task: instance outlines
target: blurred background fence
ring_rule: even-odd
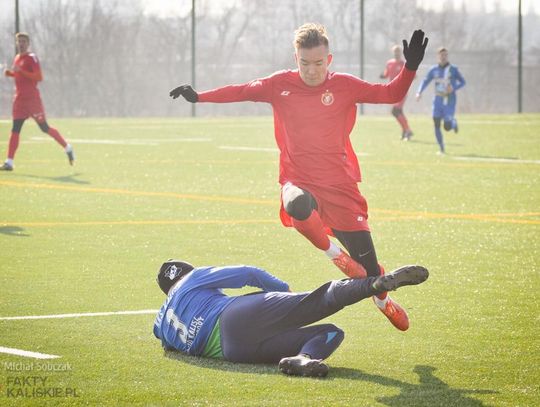
[[[168,93],[175,85],[191,82],[191,0],[20,0],[20,29],[30,34],[32,48],[39,57],[45,78],[40,87],[48,116],[59,117],[187,116],[191,114],[190,104],[169,100]],[[429,114],[432,89],[427,90],[421,102],[414,102],[413,96],[424,74],[436,61],[436,49],[444,44],[449,50],[450,61],[458,66],[467,82],[466,87],[459,91],[458,111],[476,113],[512,113],[517,111],[518,20],[517,15],[518,0],[440,0],[436,2],[416,0],[364,0],[364,79],[377,83],[393,45],[409,38],[414,29],[422,28],[431,39],[427,54],[410,91],[406,112]],[[294,69],[292,40],[294,30],[304,22],[315,21],[325,24],[329,32],[334,61],[330,69],[360,75],[360,0],[196,0],[196,89],[202,90],[233,83],[243,83],[281,69]],[[523,112],[540,112],[540,5],[531,0],[523,7]],[[14,0],[0,0],[0,63],[9,68],[14,55]],[[203,115],[270,114],[271,108],[265,104],[242,103],[227,105],[197,105],[197,113]],[[3,78],[0,82],[0,118],[10,118],[13,81]],[[365,113],[388,113],[388,106],[367,106]]]

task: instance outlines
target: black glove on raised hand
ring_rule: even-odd
[[[419,65],[423,59],[426,47],[428,43],[428,39],[427,36],[424,40],[424,32],[421,30],[416,30],[412,35],[408,45],[406,40],[403,40],[403,54],[406,60],[406,64],[405,65],[407,69],[415,71],[417,70]]]
[[[198,102],[198,95],[196,91],[189,85],[183,85],[171,90],[169,95],[174,99],[179,98],[177,97],[182,96],[189,102],[194,103]]]

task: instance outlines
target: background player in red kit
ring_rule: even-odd
[[[394,45],[392,50],[394,57],[386,62],[385,68],[383,72],[380,76],[381,79],[387,78],[391,81],[400,73],[406,62],[402,59],[402,53],[400,45]],[[402,133],[401,140],[410,140],[413,134],[409,127],[408,122],[403,112],[403,107],[406,97],[403,98],[403,99],[393,105],[391,113],[396,118],[402,129]]]
[[[349,137],[355,123],[358,103],[395,103],[403,99],[423,58],[428,41],[421,30],[414,31],[410,44],[403,40],[406,65],[389,84],[371,84],[349,74],[329,72],[328,67],[332,61],[325,27],[308,22],[295,32],[295,59],[299,69],[278,71],[270,76],[240,85],[231,85],[198,94],[190,85],[183,85],[171,91],[169,96],[176,98],[181,95],[190,102],[208,102],[221,103],[245,101],[266,102],[272,105],[274,113],[275,138],[280,151],[281,219],[284,226],[293,226],[319,249],[323,250],[346,275],[353,278],[379,275],[385,272],[378,263],[367,220],[367,205],[356,184],[361,180],[359,164]],[[407,330],[409,325],[407,313],[385,293],[373,297],[378,307],[399,330]],[[349,256],[329,239],[328,234],[335,236],[349,252]]]
[[[56,129],[49,126],[46,121],[45,114],[37,84],[43,80],[39,62],[36,55],[28,51],[30,42],[28,33],[16,33],[16,42],[19,53],[15,57],[11,68],[4,71],[5,76],[14,78],[15,82],[15,91],[12,114],[13,120],[13,125],[8,147],[7,159],[4,164],[0,167],[0,170],[11,171],[14,167],[13,162],[15,154],[19,144],[19,137],[24,121],[31,116],[37,123],[42,131],[46,133],[56,140],[64,149],[66,153],[70,164],[73,165],[74,159],[73,147],[69,145]]]

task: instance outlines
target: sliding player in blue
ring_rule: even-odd
[[[328,282],[312,292],[291,293],[288,284],[259,268],[250,266],[202,267],[194,268],[191,264],[178,260],[169,260],[162,265],[158,273],[157,282],[167,297],[156,318],[153,331],[166,350],[175,350],[194,356],[212,357],[238,363],[279,363],[279,370],[288,375],[323,377],[327,375],[329,368],[323,361],[335,351],[344,338],[344,332],[333,324],[310,325],[331,315],[347,306],[385,291],[394,290],[402,286],[420,284],[428,278],[428,271],[424,267],[412,265],[402,267],[389,274],[361,279],[346,279]],[[245,286],[257,287],[263,291],[239,296],[227,296],[221,290],[227,288],[240,288]]]
[[[443,47],[438,49],[438,64],[431,67],[426,76],[421,83],[416,96],[417,101],[420,100],[422,93],[433,79],[435,82],[435,94],[433,99],[432,114],[434,122],[435,131],[435,135],[440,149],[439,154],[445,154],[445,148],[443,136],[441,129],[441,119],[444,123],[444,129],[448,131],[453,129],[457,134],[458,130],[457,120],[454,118],[457,99],[456,95],[456,91],[466,85],[463,77],[456,66],[449,63],[448,58],[448,50]]]

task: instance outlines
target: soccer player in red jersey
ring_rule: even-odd
[[[13,77],[15,81],[15,92],[12,111],[13,123],[11,134],[8,147],[7,159],[0,169],[6,171],[12,171],[14,167],[13,160],[19,144],[19,137],[24,121],[31,116],[37,123],[41,130],[49,135],[59,143],[64,149],[66,153],[70,164],[73,165],[74,159],[74,154],[72,146],[68,144],[56,129],[49,126],[46,120],[43,106],[37,85],[43,78],[39,62],[37,56],[29,50],[30,39],[28,34],[20,32],[16,34],[16,42],[19,53],[15,57],[11,69],[6,69],[4,73],[6,77]]]
[[[401,58],[402,54],[401,48],[398,44],[392,47],[392,51],[394,55],[394,58],[387,61],[384,71],[380,76],[381,79],[387,78],[391,81],[397,76],[398,76],[406,62]],[[408,124],[408,122],[403,112],[403,107],[406,97],[403,98],[403,99],[393,105],[391,113],[395,117],[402,129],[402,133],[401,140],[409,141],[413,134]]]
[[[240,85],[231,85],[198,94],[190,85],[183,85],[171,91],[170,96],[174,98],[182,96],[191,103],[204,102],[222,103],[246,101],[264,102],[272,104],[274,115],[275,137],[280,152],[281,220],[284,225],[294,227],[314,245],[325,253],[348,277],[361,278],[383,274],[384,270],[378,263],[368,223],[367,203],[356,185],[361,181],[360,167],[349,137],[356,120],[358,103],[396,103],[405,97],[424,54],[428,40],[420,29],[414,32],[409,43],[403,41],[406,65],[394,79],[388,84],[371,84],[349,74],[328,71],[332,58],[325,28],[319,24],[308,23],[297,29],[294,42],[297,70],[286,70]],[[374,297],[375,303],[398,329],[407,330],[409,325],[407,313],[384,292]],[[329,239],[328,235],[333,235],[345,246],[350,256]]]

